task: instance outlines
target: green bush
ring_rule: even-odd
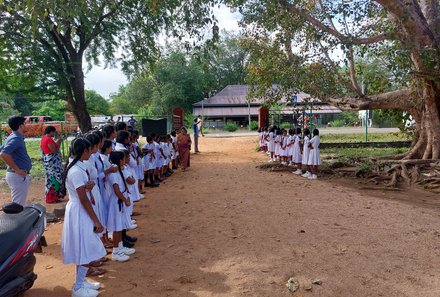
[[[259,126],[258,125],[258,121],[251,121],[250,125],[250,129],[253,130],[258,130]]]
[[[231,132],[233,132],[237,130],[238,129],[238,125],[234,122],[227,122],[224,127],[225,130]]]
[[[331,127],[342,127],[346,126],[345,122],[341,119],[338,119],[331,121],[330,124]]]
[[[291,123],[287,122],[283,122],[280,124],[280,128],[284,129],[288,129],[287,130],[291,128]]]

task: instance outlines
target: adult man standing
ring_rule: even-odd
[[[27,131],[25,123],[25,118],[20,116],[13,116],[8,120],[8,124],[13,132],[9,135],[0,151],[0,157],[7,165],[6,181],[11,190],[12,202],[25,206],[30,184],[30,178],[29,173],[32,167],[31,160],[27,152],[24,140],[24,136]]]
[[[198,147],[199,129],[198,123],[198,119],[196,117],[194,120],[193,127],[194,147],[195,153],[197,153],[199,152]]]
[[[136,123],[137,122],[134,118],[132,115],[128,121],[128,125],[132,127],[134,129],[135,129]]]

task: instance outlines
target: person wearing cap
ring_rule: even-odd
[[[27,131],[27,128],[25,124],[25,118],[20,116],[14,116],[8,119],[8,125],[13,130],[6,140],[4,145],[0,149],[0,158],[5,162],[7,166],[6,181],[11,190],[12,202],[25,206],[30,184],[30,178],[29,173],[32,167],[32,162],[27,152],[24,140],[24,136]]]

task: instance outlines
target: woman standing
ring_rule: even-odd
[[[62,185],[62,177],[63,169],[61,157],[59,150],[60,144],[62,142],[62,138],[60,136],[55,142],[53,138],[54,138],[56,131],[54,126],[47,126],[44,131],[44,135],[41,140],[42,160],[43,166],[45,169],[45,185],[46,203],[54,203],[58,201],[64,197],[61,185]]]
[[[186,128],[182,126],[181,131],[181,132],[177,137],[177,145],[179,153],[180,159],[180,164],[182,168],[184,172],[188,166],[189,168],[190,160],[190,152],[191,140],[190,136],[187,132]]]

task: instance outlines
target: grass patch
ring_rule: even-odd
[[[334,143],[339,143],[360,142],[365,142],[365,134],[361,134],[357,133],[356,134],[352,133],[353,134],[324,134],[320,135],[321,142]],[[368,133],[368,142],[381,142],[402,141],[406,141],[411,140],[407,134],[399,132],[392,132],[388,133]]]
[[[409,148],[404,147],[400,148],[324,148],[320,149],[320,153],[324,158],[325,156],[340,159],[366,158],[381,157],[394,155],[406,152]]]

